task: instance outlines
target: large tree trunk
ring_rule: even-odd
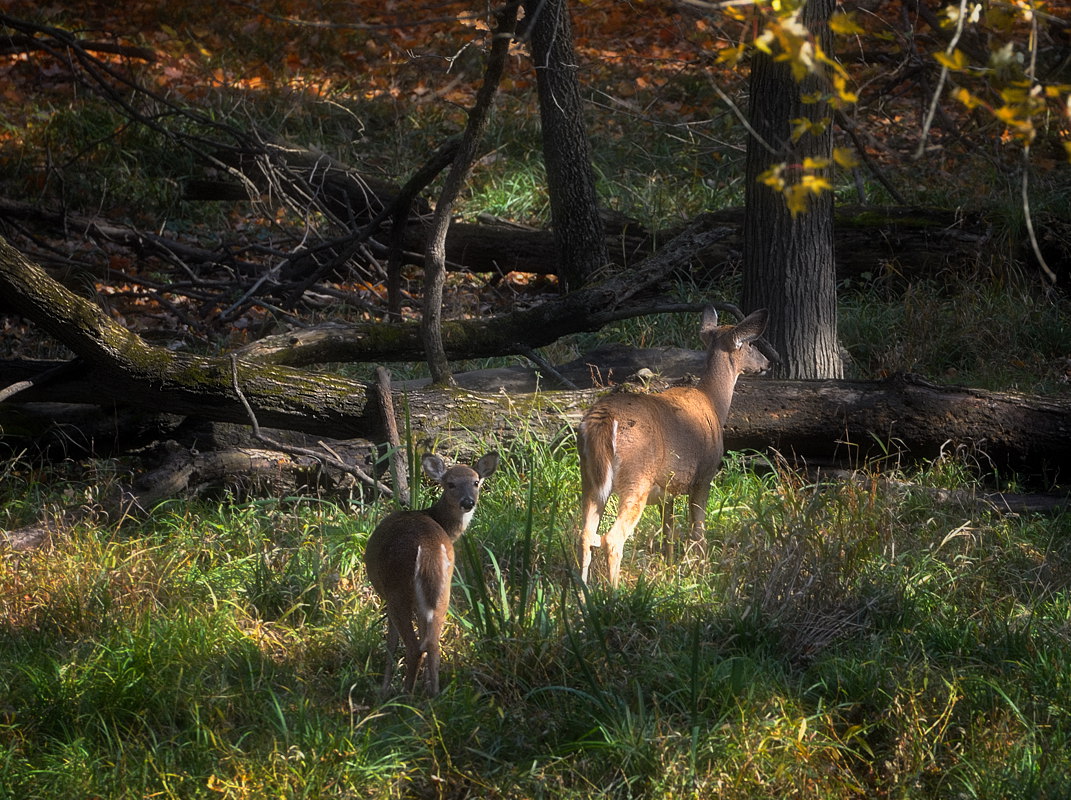
[[[584,126],[571,23],[566,0],[527,0],[524,4],[530,33],[531,53],[536,73],[544,154],[553,227],[559,264],[558,274],[566,291],[576,290],[584,285],[595,271],[609,263],[598,207],[590,146]]]
[[[837,340],[836,276],[833,254],[833,197],[831,189],[811,196],[810,207],[800,214],[791,213],[782,194],[757,180],[771,165],[786,162],[785,180],[792,184],[802,178],[802,165],[807,157],[831,159],[832,132],[826,103],[803,103],[803,93],[819,93],[824,88],[811,76],[799,84],[792,75],[790,63],[759,52],[753,56],[750,80],[749,122],[762,141],[750,135],[747,148],[745,193],[743,310],[766,307],[771,313],[766,335],[783,360],[774,368],[780,378],[838,378],[844,373]],[[833,0],[806,0],[802,20],[823,44],[828,37],[828,20],[834,6]],[[792,142],[793,121],[802,118],[824,124],[820,132],[816,128]]]

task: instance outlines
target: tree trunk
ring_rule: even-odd
[[[492,104],[504,71],[516,24],[519,0],[505,5],[496,16],[496,23],[484,76],[451,168],[444,183],[436,208],[426,250],[421,335],[429,368],[435,381],[444,384],[452,384],[452,377],[443,341],[442,328],[442,299],[446,270],[445,264],[446,238],[451,219],[453,204],[465,183],[475,159],[480,140],[486,127]]]
[[[591,165],[591,149],[584,126],[571,22],[566,0],[527,0],[524,4],[530,33],[531,53],[536,72],[544,153],[553,228],[559,261],[558,274],[565,292],[575,290],[586,284],[595,271],[607,264],[609,260],[598,209],[594,174]]]
[[[898,376],[882,381],[793,381],[758,378],[740,378],[725,429],[725,444],[731,450],[774,448],[793,458],[860,465],[874,458],[886,465],[937,457],[943,452],[964,454],[975,461],[983,473],[991,468],[1021,470],[1051,481],[1071,469],[1071,402],[1006,393],[938,386],[908,377]],[[506,396],[458,389],[448,394],[422,390],[408,393],[407,400],[414,427],[464,448],[474,429],[508,438],[518,429],[548,437],[569,436],[584,412],[604,390]]]
[[[813,76],[799,83],[793,77],[789,63],[757,51],[751,64],[749,121],[761,141],[750,135],[747,148],[745,193],[743,309],[747,311],[764,307],[772,312],[765,335],[783,359],[774,369],[780,378],[838,378],[844,373],[837,340],[836,277],[833,250],[833,191],[812,195],[809,209],[793,216],[780,193],[757,180],[770,166],[787,161],[786,180],[791,182],[802,177],[801,167],[806,157],[831,158],[832,132],[826,103],[803,103],[802,94],[819,92],[824,89]],[[806,0],[802,19],[825,47],[834,0]],[[825,123],[821,133],[807,133],[792,143],[792,121],[802,118]]]

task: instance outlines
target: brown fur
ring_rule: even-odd
[[[655,395],[623,393],[605,396],[586,413],[579,427],[578,442],[582,481],[582,527],[580,547],[581,578],[587,582],[592,547],[607,545],[610,584],[618,585],[623,545],[635,528],[646,504],[663,503],[663,537],[669,548],[673,497],[687,493],[693,538],[701,541],[711,483],[724,455],[723,426],[739,374],[763,372],[770,364],[753,343],[765,329],[766,310],[755,311],[739,324],[718,326],[716,312],[710,307],[704,313],[701,336],[707,348],[707,364],[697,387],[674,387]],[[618,517],[604,536],[597,533],[609,494],[619,495]]]
[[[382,690],[385,695],[389,690],[399,638],[405,643],[405,692],[413,692],[419,666],[424,661],[429,695],[439,692],[440,637],[448,609],[454,562],[454,543],[466,529],[476,505],[482,481],[494,472],[498,464],[498,453],[488,453],[472,468],[460,464],[448,468],[439,456],[427,453],[422,459],[423,470],[444,489],[435,505],[421,511],[397,511],[382,520],[370,536],[365,549],[366,570],[374,589],[385,602],[388,621],[387,645],[388,655]]]

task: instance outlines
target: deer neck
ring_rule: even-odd
[[[464,533],[473,516],[474,511],[462,512],[441,500],[425,511],[444,530],[451,540],[456,540]]]
[[[716,352],[708,356],[707,367],[705,372],[698,385],[699,390],[707,396],[720,422],[724,424],[727,419],[738,375],[724,353]]]

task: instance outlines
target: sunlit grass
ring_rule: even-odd
[[[1068,765],[1062,756],[1071,740],[1066,688],[1071,673],[1068,518],[997,517],[977,507],[942,502],[917,486],[971,487],[970,471],[947,465],[915,473],[880,464],[851,480],[816,482],[776,462],[733,456],[716,482],[710,506],[707,558],[691,552],[669,564],[660,555],[657,514],[647,514],[625,552],[623,589],[610,593],[598,570],[588,591],[577,584],[574,569],[577,463],[569,436],[553,447],[523,435],[503,448],[503,466],[486,487],[475,521],[462,541],[451,618],[444,637],[444,693],[433,701],[418,696],[383,705],[377,691],[383,663],[384,620],[360,566],[363,541],[387,507],[302,498],[262,501],[170,502],[120,529],[85,522],[57,532],[44,550],[5,554],[0,562],[0,779],[17,796],[97,795],[109,797],[298,794],[334,797],[472,791],[507,796],[771,797],[805,786],[813,796],[1022,796],[1055,791]],[[3,492],[10,501],[41,476],[19,463],[9,463]],[[64,498],[39,492],[34,502],[61,503]]]
[[[98,509],[124,476],[121,465],[104,462],[43,467],[15,457],[0,463],[0,527],[10,529],[45,519],[56,528],[46,546],[34,552],[0,552],[0,797],[725,797],[1061,797],[1071,768],[1071,518],[996,515],[976,506],[941,502],[928,488],[973,488],[973,467],[951,456],[919,470],[876,461],[852,480],[818,482],[775,461],[732,455],[718,479],[709,509],[707,553],[662,559],[656,515],[648,512],[626,552],[624,588],[580,587],[573,568],[579,477],[572,436],[565,427],[552,445],[522,430],[508,443],[472,442],[473,450],[501,447],[504,459],[461,546],[450,622],[444,638],[444,694],[382,702],[377,693],[383,664],[384,621],[361,567],[364,541],[388,503],[312,497],[171,501],[117,527],[94,511],[70,521],[66,509]],[[1002,275],[981,275],[943,285],[923,281],[900,292],[877,286],[842,294],[842,339],[863,378],[910,370],[940,380],[1027,391],[1062,391],[1071,324],[1059,302]],[[132,128],[88,100],[68,109],[44,109],[24,141],[54,162],[10,162],[6,176],[33,197],[145,214],[159,225],[183,226],[212,216],[177,199],[193,164],[159,136]],[[702,136],[601,108],[590,117],[600,196],[608,206],[656,227],[741,201],[740,142],[718,121]],[[459,106],[360,101],[360,87],[337,86],[319,95],[282,91],[211,95],[208,105],[399,182],[465,120]],[[530,98],[503,104],[459,212],[546,223],[548,214]],[[547,348],[552,361],[566,360],[602,342],[698,348],[696,315],[639,317]],[[682,297],[733,301],[738,287],[729,282],[715,287],[681,286]],[[997,225],[1011,234],[1023,223],[1007,203]],[[248,49],[262,58],[276,51],[257,40]],[[1062,209],[1056,189],[1037,208]]]

